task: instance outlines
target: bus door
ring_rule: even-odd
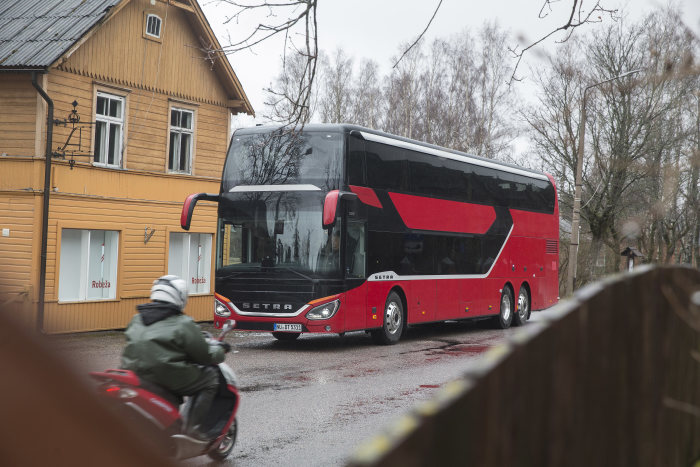
[[[367,293],[366,272],[367,268],[366,259],[366,209],[360,202],[346,202],[346,216],[344,241],[344,275],[347,292],[345,296],[345,310],[344,314],[346,330],[363,329],[367,328]]]

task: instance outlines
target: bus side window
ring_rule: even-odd
[[[365,224],[358,222],[348,222],[347,227],[346,252],[346,277],[355,278],[365,278]]]
[[[383,189],[393,191],[403,191],[405,187],[404,178],[404,174],[406,170],[405,157],[402,149],[396,147],[370,141],[366,142],[366,151],[365,155],[368,186],[377,189]]]
[[[348,159],[347,163],[348,181],[348,185],[366,186],[365,171],[365,156],[364,141],[352,135],[348,137]]]

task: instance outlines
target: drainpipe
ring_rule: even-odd
[[[48,228],[49,206],[51,186],[52,136],[54,105],[52,100],[44,90],[39,85],[37,81],[37,71],[32,71],[32,85],[48,105],[47,125],[46,132],[45,165],[45,171],[42,216],[41,257],[40,268],[38,306],[36,324],[36,330],[39,334],[43,332],[44,317],[44,300],[46,284],[47,241],[48,237]]]

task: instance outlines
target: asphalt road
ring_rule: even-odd
[[[343,465],[360,443],[370,438],[414,406],[429,399],[446,383],[457,378],[487,350],[509,338],[518,329],[496,330],[486,321],[447,323],[412,327],[396,346],[377,346],[365,332],[349,333],[342,337],[335,335],[303,335],[295,342],[278,342],[268,333],[233,332],[226,338],[235,348],[227,357],[227,363],[235,370],[240,381],[241,403],[238,415],[239,430],[237,443],[226,465],[245,466],[324,466]],[[100,332],[50,337],[59,350],[81,375],[86,375],[88,371],[117,367],[124,340],[121,332]],[[187,462],[188,465],[208,465],[208,458],[202,457]],[[538,326],[538,315],[547,311],[533,314],[528,326]],[[207,329],[214,332],[210,325],[203,325]]]

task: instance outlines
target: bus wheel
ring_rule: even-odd
[[[405,325],[402,302],[397,293],[392,291],[387,298],[385,306],[383,324],[381,329],[372,331],[372,336],[378,343],[388,345],[394,344],[398,342],[403,332]]]
[[[504,329],[509,328],[513,320],[513,308],[514,310],[513,292],[509,286],[505,286],[502,291],[501,299],[500,304],[500,312],[497,318],[497,324],[499,328]]]
[[[525,324],[528,319],[530,313],[529,296],[526,287],[521,286],[519,292],[517,304],[517,308],[516,312],[513,317],[513,324],[517,326]]]
[[[272,332],[273,337],[280,341],[291,341],[295,340],[299,337],[301,333],[283,332]]]

